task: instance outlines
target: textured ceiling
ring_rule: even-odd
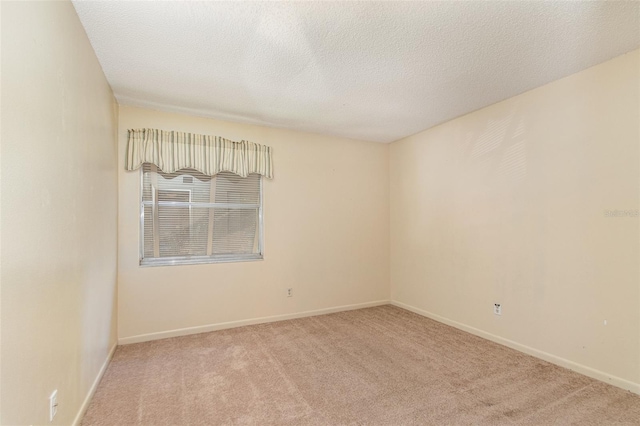
[[[73,2],[119,103],[230,120],[380,142],[393,141],[623,54],[640,46],[640,4],[636,2],[245,2],[153,2],[77,1]]]

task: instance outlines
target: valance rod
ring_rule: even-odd
[[[217,136],[211,136],[166,130],[148,129],[128,129],[128,140],[125,170],[136,170],[144,163],[153,163],[166,173],[172,173],[181,169],[194,169],[206,175],[212,176],[224,171],[232,172],[242,177],[246,177],[252,173],[259,174],[267,178],[273,178],[272,147],[262,145],[247,141],[236,142]]]

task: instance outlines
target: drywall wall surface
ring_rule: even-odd
[[[589,69],[393,143],[390,148],[391,296],[396,301],[636,384],[640,383],[640,349],[639,194],[640,190],[639,135],[640,60],[638,50]],[[502,303],[502,316],[493,315],[493,303]]]
[[[1,354],[2,410],[0,422],[7,425],[43,424],[68,425],[73,423],[116,341],[117,215],[117,188],[116,159],[117,105],[71,2],[2,2],[2,68],[1,191],[2,195],[1,242],[1,327],[2,341]],[[58,412],[53,422],[49,422],[48,398],[54,389],[58,390]]]
[[[118,171],[119,179],[119,337],[126,340],[132,337],[245,320],[291,314],[389,299],[389,267],[388,146],[379,144],[221,121],[120,105]],[[263,179],[265,255],[262,261],[181,266],[139,267],[140,171],[124,171],[127,128],[155,128],[221,136],[233,140],[247,140],[271,146],[274,151],[274,179]],[[293,288],[293,297],[286,297],[286,288]]]

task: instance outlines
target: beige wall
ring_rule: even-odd
[[[587,70],[393,143],[390,148],[391,254],[391,285],[392,299],[421,310],[551,355],[603,373],[630,388],[640,383],[640,328],[639,217],[605,218],[605,210],[639,209],[639,121],[640,53],[636,51]],[[493,302],[503,303],[501,318],[492,313]]]
[[[137,108],[121,106],[119,125],[119,338],[124,338],[174,330],[384,300],[389,299],[388,145],[379,144],[227,122]],[[265,255],[263,261],[217,264],[159,267],[139,267],[139,203],[140,171],[125,172],[124,165],[127,129],[146,127],[218,135],[234,140],[248,140],[274,147],[274,180],[264,179],[264,217]],[[294,297],[286,298],[287,287],[293,287]]]
[[[2,2],[2,33],[1,226],[2,243],[1,262],[2,408],[0,422],[7,425],[30,424],[49,424],[48,396],[57,387],[59,410],[53,424],[68,425],[72,423],[116,340],[116,277],[117,195],[116,152],[117,107],[109,87],[72,5],[68,2]]]

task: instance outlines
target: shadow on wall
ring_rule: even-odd
[[[504,118],[489,120],[484,128],[475,133],[469,133],[464,143],[465,158],[467,159],[467,166],[471,172],[470,175],[480,179],[488,186],[515,186],[521,184],[527,176],[527,164],[525,126],[524,118],[519,114],[520,106],[516,104],[515,108]]]
[[[524,107],[519,102],[477,122],[475,128],[461,135],[457,156],[460,160],[451,209],[452,217],[442,218],[441,226],[449,231],[441,246],[446,247],[454,254],[442,258],[443,263],[452,262],[451,268],[441,271],[461,295],[468,293],[481,277],[492,284],[489,293],[502,300],[517,293],[523,297],[539,300],[543,297],[546,270],[544,248],[547,232],[545,220],[539,220],[546,209],[544,201],[535,205],[531,203],[530,175],[538,170],[530,168],[531,147],[528,143]],[[523,260],[523,250],[530,254]]]

